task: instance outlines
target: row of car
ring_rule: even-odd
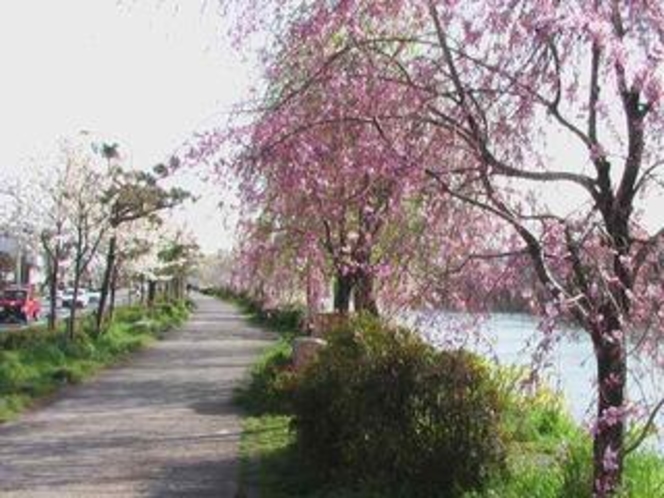
[[[0,291],[0,322],[23,323],[39,320],[44,309],[34,286],[28,285],[24,286],[12,285]],[[100,298],[100,292],[93,290],[83,289],[79,289],[74,299],[74,289],[68,288],[57,292],[57,301],[56,305],[65,308],[70,308],[75,305],[78,308],[84,308],[97,303]]]
[[[98,303],[101,296],[101,292],[96,290],[88,289],[79,289],[74,299],[74,288],[68,288],[57,292],[57,298],[61,306],[67,308],[71,308],[75,298],[75,305],[79,308],[84,308],[91,304],[94,304]]]

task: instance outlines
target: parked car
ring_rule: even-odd
[[[101,292],[100,290],[92,289],[88,289],[87,292],[89,299],[90,304],[98,304],[101,298]]]
[[[38,320],[41,312],[41,304],[32,286],[11,286],[0,292],[0,321],[17,322],[28,322],[32,320]]]
[[[87,307],[90,303],[90,297],[86,289],[80,288],[78,292],[75,305],[78,308],[83,308]],[[63,292],[62,299],[62,308],[71,308],[74,297],[74,288],[68,288]]]

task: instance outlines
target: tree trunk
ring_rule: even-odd
[[[594,471],[593,486],[594,496],[601,498],[613,496],[620,486],[623,467],[624,449],[625,415],[624,411],[626,371],[626,351],[618,318],[613,314],[606,319],[598,338],[594,342],[597,365],[598,398],[596,427],[593,444],[593,457]]]
[[[113,321],[116,304],[116,300],[117,280],[118,270],[117,265],[114,265],[110,286],[110,299],[108,313],[108,320]]]
[[[47,323],[48,330],[52,332],[56,330],[57,316],[57,290],[58,286],[59,258],[57,250],[55,256],[49,259],[49,297],[50,301],[49,306],[48,325]]]
[[[140,293],[139,298],[141,306],[146,305],[146,297],[145,280],[145,276],[141,275],[140,280]]]
[[[75,328],[77,309],[77,300],[79,292],[80,282],[80,271],[77,268],[74,281],[74,291],[72,297],[71,305],[70,314],[67,326],[67,332],[69,340],[73,341],[75,337]]]
[[[71,341],[73,341],[75,337],[75,328],[77,309],[77,300],[79,293],[82,274],[84,270],[83,260],[84,254],[84,247],[83,236],[79,225],[78,232],[78,236],[76,244],[76,252],[74,268],[74,273],[73,292],[70,313],[69,321],[67,325],[68,336]]]
[[[110,289],[112,277],[115,267],[117,238],[114,234],[110,239],[109,246],[106,258],[106,264],[102,284],[100,297],[97,310],[95,326],[95,331],[96,335],[100,335],[102,330],[106,308],[106,303]]]
[[[357,277],[354,292],[354,298],[355,310],[358,312],[365,312],[378,317],[379,312],[374,293],[374,276],[367,272],[361,272]]]
[[[352,275],[346,274],[347,275],[338,274],[335,281],[334,298],[334,310],[337,312],[346,314],[349,312],[352,292],[354,284],[354,279]]]
[[[154,305],[156,294],[156,282],[152,280],[148,280],[148,284],[147,301],[148,307],[152,307]]]

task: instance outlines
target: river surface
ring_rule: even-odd
[[[492,358],[501,365],[531,365],[537,344],[541,343],[543,333],[539,328],[539,319],[530,315],[514,313],[495,313],[480,319],[462,313],[438,312],[434,314],[420,314],[406,321],[417,327],[428,341],[440,347],[465,347]],[[579,423],[589,427],[595,412],[596,373],[592,347],[589,337],[580,329],[566,328],[555,332],[556,341],[546,358],[543,376],[550,387],[564,396],[570,412]],[[656,371],[631,357],[629,363],[628,391],[632,400],[646,400],[647,406],[653,406],[664,394],[664,373]],[[650,437],[649,446],[658,448],[664,454],[664,430],[660,430],[660,435]],[[657,425],[664,428],[664,415],[660,414]]]

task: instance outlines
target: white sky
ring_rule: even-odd
[[[4,176],[25,166],[29,157],[51,148],[58,138],[88,129],[103,137],[111,137],[130,149],[135,167],[149,167],[165,159],[197,128],[219,122],[231,105],[247,97],[249,88],[257,81],[249,63],[243,63],[221,34],[228,28],[213,9],[214,1],[196,0],[0,0],[0,175]],[[231,246],[232,235],[224,216],[216,207],[225,194],[220,187],[189,174],[181,181],[202,197],[201,201],[178,216],[194,233],[205,251],[210,252]],[[646,217],[652,228],[664,226],[664,201],[661,197],[648,206]],[[551,145],[562,164],[577,156],[562,139]],[[549,193],[564,205],[575,204],[574,194],[568,189]]]
[[[234,103],[245,98],[252,81],[249,63],[243,63],[220,35],[226,31],[222,19],[210,8],[202,10],[203,1],[165,2],[161,0],[124,1],[108,0],[1,0],[0,8],[0,175],[25,166],[27,159],[51,148],[59,137],[88,129],[103,137],[113,137],[129,148],[135,167],[148,167],[166,159],[193,130],[215,121]],[[203,195],[203,200],[179,216],[197,236],[204,250],[211,251],[231,245],[231,233],[223,227],[223,216],[215,207],[223,194],[214,186],[197,180],[190,174],[183,180],[186,186]]]

